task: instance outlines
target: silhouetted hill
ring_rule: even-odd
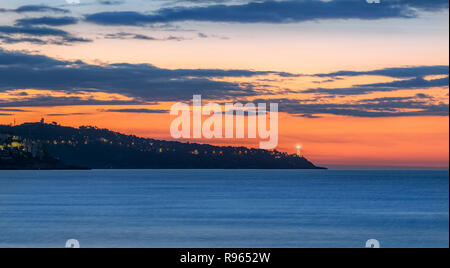
[[[85,127],[75,128],[59,126],[55,124],[28,123],[17,126],[0,126],[0,133],[9,135],[40,147],[45,155],[49,155],[68,165],[86,167],[97,169],[317,169],[317,167],[305,158],[280,152],[246,148],[242,147],[221,147],[208,145],[157,140],[136,137],[93,127]]]

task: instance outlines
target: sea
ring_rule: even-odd
[[[367,240],[376,239],[382,248],[449,248],[449,171],[410,171],[303,170],[94,170],[89,171],[0,171],[0,247],[39,248],[65,248],[67,240],[76,239],[82,248],[242,248],[365,248]]]

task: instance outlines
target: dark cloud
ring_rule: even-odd
[[[0,112],[29,112],[21,109],[10,109],[0,108]]]
[[[417,96],[415,97],[422,99],[433,99],[433,97],[427,94],[419,93],[415,95]]]
[[[172,70],[159,68],[146,64],[114,64],[102,66],[90,65],[80,61],[76,62],[59,61],[45,56],[31,55],[18,52],[9,52],[0,50],[0,91],[31,88],[47,90],[70,91],[98,91],[123,94],[127,96],[149,100],[190,100],[194,94],[201,94],[206,98],[218,98],[252,96],[259,94],[257,88],[249,84],[245,85],[229,82],[217,81],[217,78],[234,77],[248,77],[271,74],[283,76],[288,76],[293,74],[244,70],[194,69],[180,69]]]
[[[21,26],[0,26],[0,33],[7,34],[21,34],[37,36],[52,36],[65,37],[69,35],[68,33],[64,31],[59,29],[43,27]]]
[[[49,42],[39,38],[25,37],[13,37],[5,35],[0,35],[0,42],[6,44],[28,43],[39,45],[45,45],[51,43]]]
[[[120,5],[125,3],[125,1],[123,0],[98,0],[97,2],[102,5],[109,5],[107,6]]]
[[[416,78],[398,81],[383,83],[379,83],[360,85],[356,85],[351,87],[345,88],[316,88],[303,91],[301,93],[317,93],[322,94],[345,95],[361,95],[376,92],[387,92],[401,90],[422,89],[426,89],[438,87],[449,87],[449,76],[443,78],[428,80],[424,79],[420,77]]]
[[[384,76],[403,80],[401,80],[392,82],[357,85],[346,88],[314,88],[301,92],[306,93],[331,94],[334,95],[360,95],[375,92],[384,92],[400,90],[419,89],[427,89],[437,87],[448,87],[449,83],[449,66],[439,66],[415,66],[405,67],[389,68],[367,71],[341,71],[330,73],[312,75],[316,77],[331,77],[332,79],[340,79],[343,77],[350,77],[367,75],[372,76]],[[428,76],[445,76],[439,78],[427,79]]]
[[[65,31],[60,29],[45,27],[38,27],[32,26],[26,25],[28,26],[0,26],[0,40],[4,43],[16,43],[25,42],[37,44],[48,44],[69,45],[73,43],[86,42],[90,42],[92,41],[87,39],[76,37]]]
[[[57,8],[44,5],[26,5],[19,7],[16,9],[0,9],[0,13],[3,12],[23,13],[37,13],[42,12],[42,13],[46,12],[63,13],[70,13],[70,11],[66,9]]]
[[[73,43],[84,42],[90,42],[90,40],[74,36],[67,32],[59,29],[46,27],[36,27],[39,26],[59,26],[75,24],[79,21],[75,18],[71,17],[46,17],[32,18],[23,18],[18,20],[14,26],[0,26],[0,42],[5,44],[30,43],[40,45],[52,44],[59,45],[69,45]],[[13,9],[0,9],[0,12],[26,13],[30,12],[41,13],[46,13],[50,12],[55,13],[69,13],[69,10],[42,5],[28,5]]]
[[[46,96],[30,96],[24,98],[9,100],[0,100],[0,107],[46,107],[69,106],[83,106],[106,105],[135,105],[146,104],[145,102],[135,101],[126,101],[116,100],[108,101],[89,99],[87,100],[81,97],[77,96],[62,97]]]
[[[399,103],[397,102],[402,102],[414,100],[419,99],[425,99],[419,95],[422,95],[420,94],[416,94],[418,95],[407,97],[386,97],[367,99],[362,100],[359,102],[368,103],[379,103],[394,102]],[[423,95],[425,95],[424,93]],[[426,96],[428,96],[427,94]]]
[[[183,37],[170,36],[165,38],[158,38],[146,35],[140,34],[131,33],[123,32],[118,32],[120,33],[109,34],[105,35],[105,38],[108,39],[131,40],[130,39],[136,40],[151,41],[181,41],[186,39]]]
[[[158,40],[157,38],[141,34],[129,33],[124,32],[120,32],[120,33],[109,34],[105,35],[105,38],[108,39],[116,39],[125,40],[134,39],[139,40],[154,41]]]
[[[294,115],[310,118],[316,118],[322,115],[336,115],[358,117],[368,117],[372,118],[381,117],[393,117],[416,116],[449,116],[449,104],[441,103],[436,104],[427,102],[423,100],[419,100],[415,97],[377,98],[357,101],[356,103],[323,103],[307,102],[300,100],[281,99],[269,101],[279,103],[279,108],[280,112],[285,112]],[[264,100],[257,100],[254,102],[267,102]]]
[[[48,17],[30,18],[26,18],[20,19],[16,21],[16,25],[21,26],[34,26],[38,25],[53,26],[63,26],[76,24],[78,23],[78,19],[74,17],[64,16],[66,17]]]
[[[182,41],[187,39],[183,37],[174,36],[170,36],[168,37],[164,40],[173,41]]]
[[[376,70],[366,71],[340,71],[331,73],[321,74],[316,74],[313,76],[322,77],[331,77],[333,78],[347,76],[351,76],[374,75],[391,77],[396,78],[402,78],[423,77],[431,75],[449,75],[449,66],[441,65],[436,66],[414,66],[406,67],[388,68]]]
[[[91,115],[91,113],[69,113],[65,114],[48,114],[45,116],[54,117],[70,116],[90,115]]]
[[[149,109],[109,109],[107,110],[99,110],[102,112],[106,112],[125,113],[136,113],[153,114],[162,114],[170,112],[167,110]]]
[[[331,1],[307,0],[272,1],[267,0],[260,2],[254,2],[235,5],[231,5],[217,4],[205,6],[183,6],[168,8],[164,8],[148,14],[136,12],[104,12],[87,15],[86,19],[88,22],[105,25],[139,25],[159,23],[167,23],[185,21],[220,22],[253,23],[286,23],[310,21],[329,19],[354,19],[373,20],[391,18],[412,18],[417,17],[416,9],[431,10],[438,10],[448,8],[448,1],[440,0],[407,0],[382,0],[380,4],[368,4],[366,0],[335,0]]]

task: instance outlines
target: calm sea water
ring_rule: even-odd
[[[137,171],[97,170],[93,171],[0,171],[0,247],[64,247],[67,239],[78,239],[83,247],[357,247],[363,247],[368,239],[378,239],[383,247],[449,247],[449,171],[338,171],[316,170],[312,171],[244,170],[229,171],[219,170],[153,170]]]

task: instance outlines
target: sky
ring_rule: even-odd
[[[170,124],[174,117],[167,112],[175,102],[190,102],[194,94],[201,94],[205,102],[267,102],[279,104],[279,151],[295,153],[297,144],[302,145],[305,156],[316,164],[336,168],[449,168],[449,16],[447,0],[383,0],[378,4],[370,4],[363,0],[279,0],[79,0],[2,0],[0,4],[0,124],[35,122],[41,119],[70,126],[92,125],[134,135],[170,140]],[[257,140],[191,140],[189,141],[225,145],[257,147]]]

